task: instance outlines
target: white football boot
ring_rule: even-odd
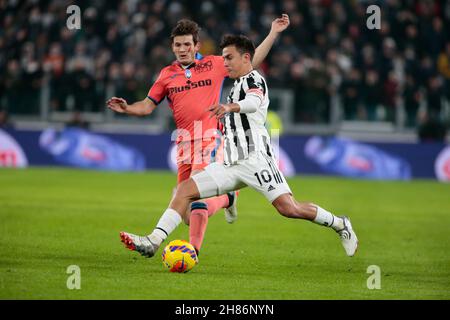
[[[341,242],[345,250],[347,255],[351,257],[356,253],[358,246],[358,240],[356,234],[353,229],[349,218],[345,216],[338,216],[343,219],[344,228],[336,231],[341,239]]]
[[[120,236],[121,240],[125,245],[128,249],[139,252],[142,255],[146,257],[151,257],[155,254],[159,247],[159,245],[154,242],[152,242],[149,236],[140,236],[125,232],[120,232]]]
[[[237,209],[237,204],[238,192],[236,191],[234,191],[227,194],[229,197],[231,204],[228,208],[224,208],[225,216],[226,221],[231,224],[232,223],[237,220],[237,214],[238,216]]]

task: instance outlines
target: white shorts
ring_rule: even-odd
[[[263,194],[271,203],[278,197],[283,194],[292,194],[289,186],[285,178],[276,165],[274,159],[262,153],[258,154],[251,154],[248,159],[238,161],[235,165],[228,166],[218,163],[212,163],[205,167],[204,171],[194,175],[192,178],[196,184],[201,198],[207,198],[219,195],[248,186]]]

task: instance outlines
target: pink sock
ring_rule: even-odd
[[[208,210],[205,208],[198,208],[200,209],[195,209],[191,211],[190,219],[189,232],[190,242],[198,252],[200,249],[203,241],[207,226],[208,222]]]
[[[223,195],[203,200],[207,205],[208,209],[208,216],[212,216],[222,208],[227,208],[229,205],[229,199],[226,193]]]

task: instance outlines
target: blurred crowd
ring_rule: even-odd
[[[289,13],[291,25],[279,38],[262,67],[271,88],[292,88],[295,93],[295,121],[317,123],[329,121],[332,101],[338,101],[342,111],[342,118],[348,120],[395,121],[398,107],[403,105],[406,112],[406,125],[415,128],[423,118],[446,121],[444,107],[450,100],[450,0],[389,0],[379,1],[345,0],[341,1],[323,0],[262,0],[258,1],[240,0],[235,1],[221,0],[209,1],[165,0],[145,1],[141,0],[39,1],[0,0],[0,109],[5,109],[12,114],[38,114],[43,86],[49,86],[50,111],[74,110],[95,112],[104,110],[104,102],[110,93],[132,102],[143,99],[162,67],[172,62],[174,58],[170,49],[170,30],[180,18],[192,18],[202,27],[202,54],[220,54],[218,47],[221,36],[226,33],[242,33],[251,37],[257,45],[262,41],[270,29],[272,20],[282,13]],[[71,3],[81,7],[81,30],[69,30],[65,24],[69,14],[65,11]],[[381,9],[381,30],[369,30],[366,24],[369,15],[366,10],[370,4],[377,4]]]

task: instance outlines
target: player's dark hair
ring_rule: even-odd
[[[179,36],[188,35],[192,35],[194,43],[195,44],[197,44],[199,40],[199,33],[201,29],[196,22],[186,19],[182,19],[177,22],[176,26],[172,29],[171,35],[170,39],[173,44],[174,37]]]
[[[223,36],[222,40],[220,44],[220,48],[222,49],[229,46],[235,46],[237,50],[241,55],[245,53],[249,53],[250,55],[251,60],[252,60],[255,52],[255,47],[252,41],[247,37],[243,35],[233,35],[229,34],[224,36]]]

